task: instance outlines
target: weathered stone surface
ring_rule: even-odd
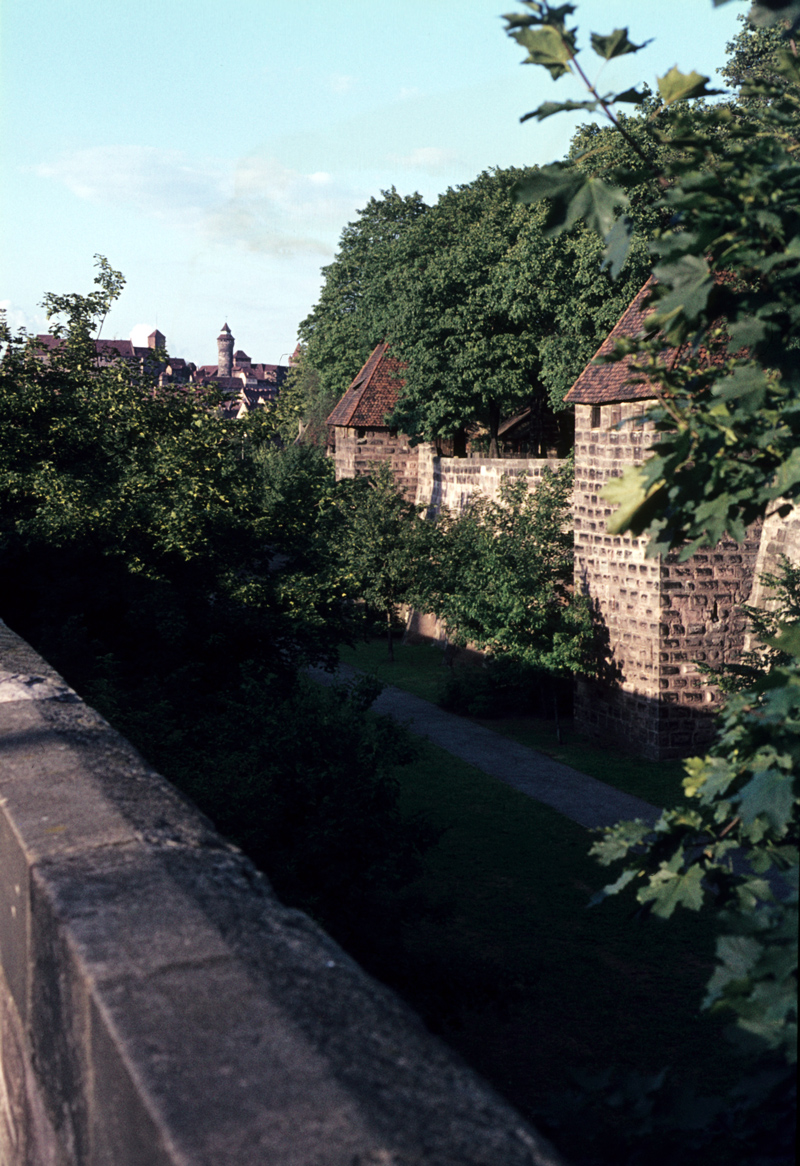
[[[574,502],[576,583],[593,600],[599,620],[608,637],[607,674],[602,684],[578,683],[576,698],[576,719],[582,728],[600,738],[611,739],[650,758],[680,757],[703,748],[713,733],[712,711],[719,705],[719,694],[698,669],[700,661],[712,666],[735,661],[743,649],[746,622],[738,607],[752,595],[761,530],[758,524],[750,529],[743,545],[728,539],[680,564],[675,555],[659,559],[645,558],[646,539],[609,535],[606,528],[612,509],[599,494],[606,480],[620,476],[627,465],[642,462],[653,438],[652,424],[642,422],[649,401],[633,401],[601,406],[576,404],[576,433]]]
[[[471,497],[478,494],[491,499],[498,498],[502,478],[524,475],[534,483],[540,479],[545,468],[555,471],[564,463],[554,458],[510,458],[494,459],[473,457],[463,458],[436,456],[434,445],[424,443],[411,447],[406,435],[393,433],[386,429],[359,429],[336,426],[334,460],[337,481],[369,474],[377,463],[386,461],[390,464],[396,481],[407,499],[426,508],[427,516],[432,517],[444,508],[461,513]]]
[[[456,513],[462,512],[472,496],[479,495],[494,500],[498,499],[502,482],[505,477],[526,476],[533,487],[547,469],[556,472],[563,463],[555,458],[449,458],[436,456],[433,445],[419,445],[415,451],[418,457],[416,503],[427,507],[427,516],[432,517],[442,509],[448,509]]]
[[[0,974],[0,1162],[5,1166],[68,1166],[69,1161],[46,1114],[40,1088],[33,1071],[24,1029],[13,1001]]]
[[[371,473],[376,463],[386,462],[390,464],[397,485],[408,501],[414,502],[417,493],[418,449],[410,446],[408,437],[403,434],[395,434],[387,428],[363,429],[335,426],[334,451],[335,471],[337,480],[358,477]]]
[[[109,1166],[245,1166],[249,1163],[301,1166],[479,1166],[557,1163],[554,1152],[522,1119],[430,1034],[401,1002],[369,977],[307,917],[277,902],[266,879],[94,712],[78,701],[24,698],[0,703],[0,1068],[0,1155],[4,1166]],[[60,678],[0,624],[0,671],[48,677],[57,688]]]

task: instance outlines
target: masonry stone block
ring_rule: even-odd
[[[600,495],[600,487],[611,477],[619,476],[630,462],[641,460],[654,436],[650,423],[642,424],[643,402],[624,402],[601,406],[601,427],[591,428],[591,406],[576,404],[576,481],[573,504],[582,521],[576,543],[576,578],[595,603],[597,617],[607,626],[612,668],[619,679],[604,701],[594,703],[599,712],[590,716],[585,691],[576,697],[576,718],[600,737],[612,738],[651,757],[674,756],[679,748],[702,746],[714,731],[709,714],[719,696],[704,678],[693,679],[692,686],[676,665],[690,664],[701,657],[713,663],[709,645],[724,642],[728,660],[742,647],[744,636],[736,606],[750,597],[761,530],[754,527],[743,547],[729,542],[679,563],[676,556],[655,560],[646,557],[643,540],[619,536],[609,544],[605,532],[610,510]],[[691,724],[678,742],[663,713],[682,696],[697,692],[701,700],[685,702]],[[616,547],[624,547],[624,559],[616,559]],[[616,431],[612,427],[626,420],[630,426]],[[637,696],[650,703],[646,709],[636,702]],[[593,531],[592,541],[584,537],[584,531]],[[796,541],[800,548],[800,522]]]
[[[544,1140],[437,1040],[397,998],[370,978],[306,916],[279,903],[263,876],[96,714],[67,691],[64,699],[19,697],[19,675],[38,676],[63,695],[66,685],[21,641],[0,624],[0,1161],[5,1166],[375,1166],[557,1166],[558,1158]]]

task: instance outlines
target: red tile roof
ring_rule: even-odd
[[[590,362],[564,398],[568,403],[602,404],[634,400],[646,400],[655,398],[659,392],[642,374],[633,372],[630,366],[635,357],[629,356],[618,362],[596,365]],[[617,338],[636,337],[648,331],[645,325],[646,318],[652,309],[646,301],[656,280],[650,277],[599,349],[592,361],[612,351]],[[661,360],[674,366],[694,354],[702,367],[723,364],[727,357],[727,334],[724,329],[725,319],[720,316],[716,322],[723,326],[723,337],[711,348],[701,344],[696,350],[691,342],[676,346],[665,346],[660,353]],[[732,277],[724,272],[714,274],[714,279],[719,283],[729,282]],[[629,377],[638,379],[639,383],[625,384]],[[738,356],[747,356],[747,349],[741,349]]]
[[[267,364],[262,362],[252,364],[249,371],[254,376],[260,381],[264,381],[277,384],[282,384],[288,371],[289,366]]]
[[[151,348],[134,347],[130,340],[114,339],[97,339],[92,342],[97,356],[112,360],[118,357],[125,359],[133,359],[137,357],[145,357],[150,358],[154,355]],[[50,351],[60,348],[64,343],[63,339],[48,333],[35,336],[37,347]]]
[[[406,365],[388,353],[389,343],[382,343],[376,347],[328,418],[328,425],[348,427],[387,428],[385,417],[395,409],[404,380],[397,375],[405,369]]]
[[[244,382],[240,376],[234,375],[229,377],[225,376],[217,376],[213,377],[213,382],[221,392],[241,392],[244,386]]]
[[[565,402],[572,404],[597,404],[654,398],[656,393],[649,383],[630,384],[626,383],[632,375],[630,368],[632,357],[625,357],[622,361],[608,364],[594,364],[595,360],[612,352],[617,339],[635,337],[645,332],[645,319],[650,310],[647,300],[655,281],[651,276],[639,292],[584,370],[566,395]]]

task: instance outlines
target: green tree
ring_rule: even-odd
[[[340,394],[322,391],[320,372],[310,364],[304,344],[298,356],[290,368],[278,399],[275,410],[275,423],[282,442],[286,445],[299,444],[325,446],[327,441],[327,419]]]
[[[401,277],[392,283],[393,301],[387,336],[406,365],[404,390],[391,424],[418,438],[451,437],[478,424],[490,435],[490,456],[498,456],[497,433],[500,420],[532,404],[561,410],[564,394],[644,278],[643,250],[638,246],[620,284],[615,286],[597,262],[601,250],[592,234],[579,226],[565,238],[548,241],[543,232],[544,211],[515,204],[514,192],[535,170],[508,169],[485,172],[469,183],[450,190],[398,242]]]
[[[344,232],[337,257],[329,267],[319,302],[301,326],[303,353],[277,408],[284,441],[296,439],[301,421],[308,439],[321,442],[325,418],[377,342],[390,339],[394,352],[407,363],[404,393],[392,422],[416,438],[453,437],[481,424],[495,444],[498,421],[529,404],[561,412],[564,394],[646,276],[646,234],[643,217],[622,279],[615,284],[596,262],[603,249],[581,224],[563,238],[546,240],[542,232],[543,213],[513,204],[513,188],[530,171],[500,170],[483,173],[472,182],[446,192],[431,209],[416,195],[404,199],[393,189],[370,201]],[[561,414],[562,445],[570,446],[569,413]]]
[[[382,618],[385,624],[389,659],[393,661],[393,629],[399,615],[399,606],[409,599],[428,558],[428,526],[419,519],[421,509],[405,500],[398,490],[389,463],[381,462],[374,466],[372,474],[340,483],[337,505],[342,520],[337,538],[345,575],[357,595]]]
[[[513,171],[486,172],[469,184],[447,191],[419,224],[405,235],[398,248],[403,268],[395,292],[389,339],[407,366],[401,400],[392,417],[392,424],[405,432],[428,439],[456,434],[480,423],[490,435],[490,456],[497,456],[497,432],[503,413],[512,414],[541,394],[536,348],[528,343],[525,318],[518,312],[511,318],[507,290],[511,277],[506,261],[532,216],[523,208],[512,207]]]
[[[344,228],[335,260],[322,270],[325,278],[319,301],[299,327],[300,339],[304,346],[303,365],[315,371],[319,379],[317,395],[334,403],[344,392],[376,344],[386,339],[388,321],[397,269],[397,245],[410,226],[426,213],[427,208],[418,192],[404,197],[392,187],[381,192],[381,198],[371,198],[355,220]]]
[[[573,543],[569,511],[572,474],[566,466],[554,474],[547,470],[532,490],[526,477],[504,478],[498,501],[476,495],[462,514],[442,513],[436,524],[429,566],[419,585],[418,603],[445,621],[448,639],[461,646],[472,643],[495,657],[505,657],[537,671],[561,675],[590,669],[591,623],[587,602],[572,593]]]
[[[751,84],[763,81],[770,85],[781,84],[781,76],[776,70],[779,64],[779,58],[786,48],[785,30],[778,25],[757,26],[751,23],[745,15],[739,15],[743,27],[726,47],[728,58],[720,73],[727,83],[738,91],[738,106],[746,110],[751,102],[764,103],[764,99],[759,100],[758,95],[752,92],[742,95],[741,90],[745,82]]]
[[[665,219],[654,240],[656,286],[648,336],[618,345],[615,359],[635,351],[639,368],[656,387],[659,400],[651,415],[661,438],[646,462],[607,487],[606,496],[620,506],[610,528],[648,534],[651,554],[678,548],[685,559],[700,545],[714,545],[724,533],[743,539],[746,525],[800,494],[800,374],[795,353],[800,325],[800,172],[796,160],[800,75],[794,42],[785,42],[768,77],[753,76],[743,81],[739,96],[750,103],[744,119],[724,103],[685,113],[688,100],[709,95],[708,77],[672,69],[657,81],[661,104],[677,110],[666,139],[671,148],[662,169]],[[798,831],[796,777],[800,760],[798,712],[800,637],[787,627],[776,642],[792,663],[774,667],[761,684],[729,699],[717,744],[706,758],[688,761],[684,790],[690,802],[663,814],[654,830],[641,823],[622,823],[594,847],[603,863],[628,858],[630,863],[606,894],[633,886],[640,904],[667,918],[679,904],[696,909],[710,902],[721,908],[725,932],[718,941],[718,963],[704,1003],[733,1011],[740,1036],[796,1059],[796,1012]],[[579,216],[600,233],[617,260],[626,244],[615,213],[627,202],[621,187],[569,165],[550,167],[519,193],[526,199],[549,199],[549,228],[557,233]],[[578,30],[566,24],[575,8],[525,0],[526,12],[506,18],[511,35],[528,50],[528,62],[546,66],[553,76],[577,73],[590,91],[582,106],[600,112],[624,135],[614,105],[626,95],[599,94],[579,60]],[[638,50],[623,29],[603,37],[592,33],[591,48],[604,60]],[[774,0],[754,9],[761,23],[797,22],[798,6]],[[665,340],[687,346],[679,363],[667,363],[662,355]],[[700,345],[717,352],[713,363],[701,357]]]
[[[290,901],[311,911],[345,939],[362,918],[372,950],[396,887],[415,876],[420,849],[431,835],[400,816],[393,767],[411,754],[402,732],[365,716],[376,689],[328,693],[305,677],[305,664],[333,664],[353,628],[352,595],[331,542],[338,521],[331,467],[314,447],[276,451],[271,413],[258,413],[241,423],[222,419],[215,394],[159,386],[136,361],[96,359],[91,336],[116,291],[115,274],[101,262],[97,295],[47,298],[48,307],[67,314],[62,344],[42,352],[31,339],[4,331],[0,379],[0,614],[41,652],[169,778],[177,782],[277,881]]]

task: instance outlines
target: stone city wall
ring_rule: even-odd
[[[606,525],[613,509],[598,493],[608,478],[620,476],[626,466],[643,460],[653,435],[651,426],[635,423],[644,415],[648,402],[631,402],[594,408],[588,405],[576,405],[576,476],[574,494],[576,583],[594,600],[599,623],[609,639],[606,684],[579,683],[575,716],[581,727],[599,737],[616,739],[653,758],[684,756],[702,747],[714,733],[710,713],[719,702],[719,694],[698,669],[699,662],[714,667],[737,660],[744,645],[746,622],[738,607],[750,599],[755,579],[760,527],[752,528],[742,546],[728,539],[680,564],[676,554],[657,560],[645,557],[645,539],[607,534]]]
[[[768,609],[776,605],[773,590],[761,578],[765,575],[777,575],[783,557],[795,564],[800,564],[800,508],[794,506],[788,515],[779,515],[778,510],[783,500],[779,499],[773,505],[764,522],[755,567],[755,579],[752,591],[747,601],[749,606]],[[753,646],[752,637],[746,633],[744,646],[747,651]]]
[[[32,650],[0,622],[0,1162],[5,1166],[397,1166],[554,1166],[560,1161],[545,1141],[427,1030],[405,1005],[367,975],[308,917],[279,903],[265,878],[162,778]]]
[[[376,462],[388,461],[400,487],[407,498],[427,508],[428,517],[434,517],[442,507],[461,513],[472,496],[479,494],[491,499],[498,498],[503,477],[525,475],[534,482],[540,479],[545,468],[557,471],[564,462],[553,458],[510,458],[492,459],[474,456],[463,458],[436,456],[434,445],[423,443],[412,448],[406,435],[391,433],[388,429],[359,429],[336,426],[333,455],[337,480],[369,474]]]
[[[526,475],[532,484],[541,478],[546,467],[555,472],[564,464],[559,459],[535,458],[513,458],[492,459],[480,457],[456,458],[436,457],[433,445],[420,445],[416,502],[427,507],[428,517],[434,517],[443,507],[458,513],[463,511],[472,496],[479,494],[493,500],[498,498],[503,477]]]
[[[389,429],[360,429],[337,426],[335,430],[335,446],[334,450],[335,472],[337,480],[352,478],[369,474],[375,463],[386,461],[390,463],[396,481],[407,500],[414,502],[418,487],[418,449],[410,446],[404,434],[393,434]]]

